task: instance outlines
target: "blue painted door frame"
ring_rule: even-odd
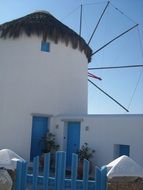
[[[35,156],[37,156],[41,155],[43,147],[43,145],[44,144],[40,143],[41,138],[46,135],[46,134],[48,130],[48,118],[46,117],[37,116],[33,116],[32,127],[31,145],[31,146],[30,160],[32,161]]]
[[[76,153],[79,149],[80,145],[80,122],[68,122],[67,127],[67,165],[66,163],[67,167],[71,166],[72,157],[72,153]]]

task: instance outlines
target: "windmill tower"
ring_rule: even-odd
[[[0,143],[1,147],[9,148],[19,153],[25,152],[24,158],[28,158],[31,141],[31,138],[33,117],[39,116],[48,118],[46,125],[48,125],[52,116],[64,114],[65,115],[87,114],[87,65],[91,58],[92,51],[90,48],[82,38],[72,30],[63,24],[47,12],[43,11],[39,12],[36,12],[15,20],[5,23],[0,26],[0,90],[1,88],[0,97],[0,124],[1,128],[0,137]],[[17,139],[18,143],[13,143],[13,139]],[[8,138],[8,133],[12,137]],[[24,150],[20,150],[22,146]]]

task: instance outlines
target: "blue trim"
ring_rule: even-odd
[[[21,179],[22,173],[22,163],[19,161],[17,161],[16,175],[16,190],[20,190],[21,189],[22,177]]]
[[[16,176],[16,190],[26,190],[30,184],[30,189],[34,190],[38,190],[40,184],[40,189],[48,190],[47,187],[50,189],[61,190],[69,189],[74,190],[78,189],[79,190],[106,190],[107,184],[107,169],[105,166],[100,169],[98,167],[96,170],[96,178],[92,179],[93,180],[88,180],[89,174],[89,161],[87,160],[84,161],[83,174],[83,179],[81,180],[77,179],[78,158],[77,155],[73,154],[72,159],[73,157],[72,164],[72,176],[67,178],[65,178],[66,157],[66,152],[64,152],[60,151],[56,153],[56,168],[55,166],[56,171],[56,175],[52,177],[49,177],[50,159],[50,153],[46,155],[45,155],[44,176],[39,175],[39,157],[34,158],[33,169],[33,174],[28,174],[27,171],[27,167],[28,163],[26,162],[19,162],[17,163]]]
[[[114,159],[119,157],[123,155],[130,156],[130,145],[116,144],[118,145],[114,145]]]
[[[88,185],[89,171],[89,161],[85,159],[84,158],[83,169],[83,188],[84,190],[88,190]]]
[[[56,173],[55,177],[56,175],[55,181],[56,179],[55,185],[55,189],[58,190],[62,190],[64,189],[65,173],[66,163],[65,165],[66,161],[66,153],[61,151],[57,152],[56,153]]]
[[[71,175],[71,190],[76,190],[77,184],[76,185],[77,175],[78,161],[78,155],[73,153],[72,156],[72,160]]]
[[[107,188],[107,167],[106,166],[102,166],[100,172],[101,170],[101,189],[99,190],[106,190]]]
[[[43,190],[48,190],[49,189],[48,185],[49,181],[50,170],[49,172],[50,158],[50,153],[46,154],[45,153],[44,162],[44,172],[43,181],[44,185],[43,186]]]
[[[39,169],[39,157],[38,156],[34,158],[33,167],[33,179],[32,186],[32,190],[38,190],[37,185],[38,187],[38,183]]]
[[[100,168],[96,167],[95,170],[95,177],[96,181],[95,184],[95,188],[96,190],[100,190],[101,188],[101,179],[102,175],[101,177],[101,172]]]
[[[119,145],[119,156],[125,155],[128,156],[130,155],[130,146],[128,145]]]

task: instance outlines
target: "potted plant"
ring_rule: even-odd
[[[90,166],[89,170],[90,174],[92,169],[91,157],[92,159],[95,153],[95,150],[93,150],[90,148],[89,147],[87,142],[85,142],[81,147],[79,151],[77,152],[78,156],[79,163],[78,166],[78,177],[81,178],[82,178],[83,174],[83,163],[84,159],[88,160],[90,163],[89,168]]]
[[[55,154],[57,150],[59,150],[60,147],[57,143],[56,145],[55,136],[53,133],[49,132],[46,134],[46,135],[41,138],[40,143],[41,143],[43,148],[41,158],[40,156],[40,160],[41,166],[44,166],[44,156],[46,153],[50,153],[50,166],[53,167],[55,162]]]

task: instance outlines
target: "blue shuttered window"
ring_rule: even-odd
[[[117,144],[115,145],[114,146],[114,158],[117,158],[123,155],[130,156],[130,146],[129,145],[125,145]]]
[[[41,43],[41,51],[46,52],[50,52],[50,43],[43,41]]]

